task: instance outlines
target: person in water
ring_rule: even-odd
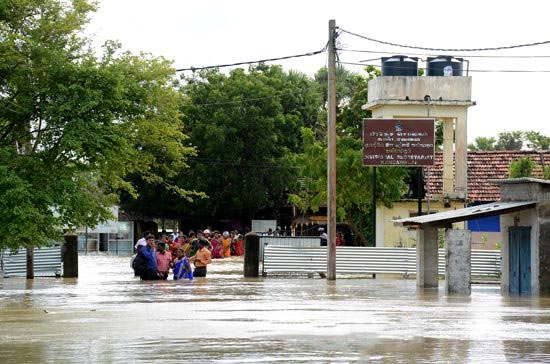
[[[168,251],[166,251],[166,246],[164,242],[159,242],[157,247],[156,258],[158,274],[159,278],[163,280],[167,279],[170,269],[172,265],[172,254]]]
[[[223,234],[222,247],[223,253],[223,257],[230,257],[231,255],[231,239],[230,235],[228,231],[224,231]]]
[[[207,271],[207,265],[211,263],[211,254],[207,247],[209,245],[208,241],[204,240],[199,240],[199,244],[200,248],[196,253],[190,260],[194,263],[195,267],[194,273],[194,277],[206,277]]]
[[[178,248],[176,252],[177,252],[177,257],[174,263],[173,272],[174,276],[174,280],[186,279],[193,280],[193,272],[189,261],[189,257],[185,255],[182,248]]]
[[[138,253],[143,259],[145,264],[144,268],[140,272],[140,276],[142,280],[158,280],[159,278],[157,268],[157,261],[155,251],[155,239],[153,235],[148,235],[146,238],[147,245],[141,248]]]

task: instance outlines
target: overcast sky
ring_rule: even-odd
[[[478,1],[444,2],[437,0],[416,2],[408,1],[306,1],[292,0],[266,1],[238,0],[224,1],[202,0],[198,1],[170,0],[100,0],[98,10],[87,30],[97,45],[109,39],[120,41],[127,50],[148,52],[173,60],[175,68],[228,63],[289,55],[317,50],[323,47],[328,38],[328,19],[335,19],[338,26],[350,31],[371,37],[392,42],[440,48],[465,48],[488,47],[550,40],[550,28],[548,21],[550,1]],[[468,137],[470,142],[477,136],[494,136],[501,131],[518,130],[536,130],[550,135],[549,97],[550,73],[470,73],[473,77],[473,98],[478,104],[469,110]],[[550,70],[550,59],[490,59],[470,58],[470,69]],[[343,34],[339,42],[348,49],[390,51],[396,54],[410,54],[414,51],[387,47]],[[296,69],[311,75],[326,63],[326,53],[317,56],[278,62],[288,69]],[[512,51],[486,52],[495,55],[550,55],[550,44]],[[342,51],[340,60],[354,62],[379,56]],[[362,68],[350,66],[353,71],[362,72]]]

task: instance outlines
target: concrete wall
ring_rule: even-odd
[[[472,77],[449,77],[423,76],[419,77],[403,76],[385,76],[376,78],[368,82],[368,102],[396,99],[403,100],[408,96],[410,100],[423,100],[425,95],[430,95],[433,100],[438,100],[441,96],[442,100],[467,101],[471,100],[471,93]]]
[[[550,200],[539,201],[538,208],[539,239],[538,244],[539,249],[538,253],[539,261],[539,287],[541,292],[546,293],[550,293]]]
[[[392,220],[400,218],[410,217],[410,213],[417,213],[417,202],[413,201],[402,201],[394,203],[391,209],[380,205],[377,209],[377,226],[376,247],[415,247],[417,240],[417,232],[406,227],[400,227],[394,226]],[[443,202],[439,201],[430,201],[430,212],[437,212],[458,209],[464,207],[464,203],[452,200],[450,208],[445,208]],[[465,224],[463,222],[452,225],[456,228],[463,229]],[[427,205],[424,200],[423,207],[423,212],[427,213]]]
[[[538,278],[539,274],[539,261],[538,257],[539,253],[538,244],[539,237],[538,222],[538,212],[536,208],[514,213],[501,215],[501,236],[502,240],[501,247],[501,267],[502,271],[501,282],[501,292],[507,294],[509,291],[509,227],[518,226],[531,226],[531,294],[539,294],[539,282]]]
[[[550,185],[546,182],[539,183],[535,180],[517,179],[501,183],[501,201],[537,201],[537,207],[522,212],[509,214],[501,216],[501,229],[503,242],[501,251],[502,255],[502,271],[501,288],[503,292],[509,292],[509,259],[508,226],[531,226],[531,294],[550,294]]]
[[[533,183],[516,183],[514,184],[502,184],[500,193],[501,195],[501,201],[535,201],[546,202],[550,201],[550,185],[545,184]]]

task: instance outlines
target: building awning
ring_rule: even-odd
[[[292,221],[292,225],[314,225],[316,224],[321,225],[325,225],[327,222],[327,216],[325,215],[307,215],[305,216],[298,216]]]
[[[535,207],[537,202],[535,201],[522,201],[520,202],[497,202],[474,206],[466,208],[441,212],[433,214],[407,218],[392,220],[394,225],[401,226],[419,225],[428,224],[445,226],[457,222],[466,221],[479,218],[504,214],[529,209]]]

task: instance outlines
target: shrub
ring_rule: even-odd
[[[532,159],[528,157],[524,157],[517,160],[512,161],[509,166],[509,177],[514,178],[531,177],[533,169],[535,165]]]

